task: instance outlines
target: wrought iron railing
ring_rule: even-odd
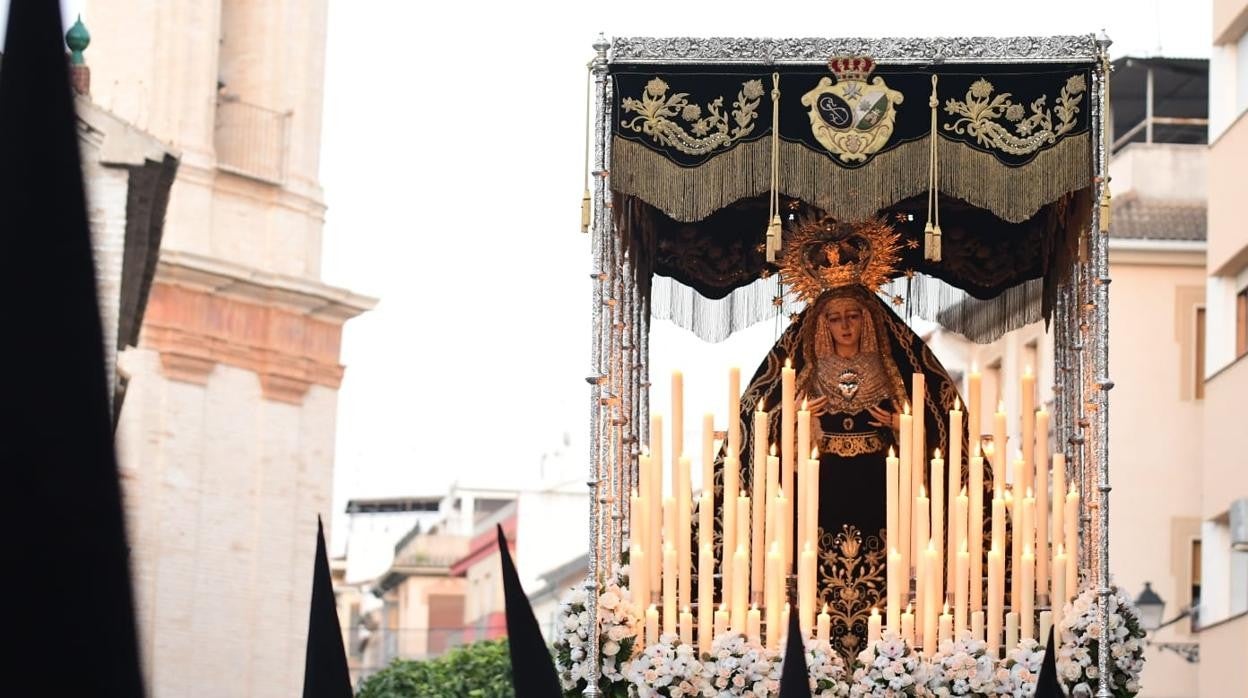
[[[286,154],[288,145],[290,113],[270,109],[235,99],[221,98],[217,104],[215,131],[215,144],[218,168],[236,174],[279,185],[284,182],[286,171]]]

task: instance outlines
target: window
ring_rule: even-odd
[[[1195,338],[1195,367],[1194,398],[1199,400],[1204,398],[1205,384],[1205,347],[1206,325],[1206,310],[1204,306],[1196,307]]]
[[[1248,353],[1248,288],[1239,291],[1236,297],[1236,358],[1241,357]]]
[[[1201,538],[1191,540],[1190,571],[1190,596],[1192,612],[1190,619],[1190,630],[1195,633],[1199,627],[1199,617],[1198,610],[1200,605],[1201,577]]]

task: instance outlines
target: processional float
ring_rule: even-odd
[[[767,555],[775,536],[747,545],[734,540],[741,517],[766,521],[777,493],[765,492],[768,504],[746,503],[771,454],[741,443],[737,409],[726,425],[706,425],[704,444],[683,447],[680,413],[673,414],[669,440],[651,430],[649,319],[664,316],[714,340],[771,313],[786,321],[796,281],[785,266],[812,232],[846,252],[819,252],[816,266],[848,264],[859,272],[887,255],[886,277],[869,284],[901,312],[931,319],[982,343],[1029,322],[1045,319],[1055,335],[1051,439],[1023,439],[1028,464],[1048,457],[1031,453],[1032,443],[1053,444],[1053,504],[1029,504],[1052,514],[1054,541],[1033,532],[1025,552],[1081,570],[1064,595],[1096,589],[1103,628],[1109,612],[1108,503],[1108,215],[1107,148],[1108,39],[1087,36],[1008,38],[860,39],[620,38],[595,42],[591,72],[592,160],[583,223],[592,240],[592,350],[590,374],[590,537],[587,593],[594,596],[630,551],[645,557],[655,576],[644,573],[642,608],[685,630],[698,617],[700,639],[728,624],[758,633],[753,611],[738,619],[745,601],[800,600],[805,631],[826,621],[810,617],[809,573],[803,574],[802,531],[811,527],[809,495],[796,492],[785,475],[810,467],[792,418],[789,383],[779,432],[792,451],[773,478],[788,488],[787,530],[781,582],[755,573],[747,595],[729,592],[736,549]],[[1011,464],[1004,448],[980,454],[979,428],[971,435],[940,434],[953,450],[948,491],[929,500],[931,522],[950,521],[947,535],[923,529],[941,549],[938,577],[953,585],[961,555],[952,530],[956,505],[964,534],[977,528],[986,544],[970,565],[970,596],[982,615],[957,609],[957,627],[984,633],[982,612],[1003,581],[991,572],[999,489]],[[920,500],[894,497],[893,473],[907,480],[909,459],[925,484],[943,483],[921,430],[899,469],[890,457],[888,523],[913,538],[915,529],[896,517]],[[888,590],[876,589],[891,629],[905,628],[899,603],[924,599],[924,581],[914,558],[900,564],[890,564]],[[960,430],[964,406],[983,415],[973,374],[969,406],[957,390],[924,398]],[[692,502],[684,456],[699,462],[714,493]],[[674,500],[665,516],[654,482],[670,476]],[[1038,609],[1015,596],[1008,605],[1026,627]],[[1108,696],[1109,652],[1101,652],[1098,695]],[[1010,504],[1010,530],[1019,529],[1027,506]],[[667,586],[697,613],[679,614],[663,585]],[[700,548],[710,544],[715,558],[699,575]],[[928,551],[908,541],[898,556],[922,557]],[[958,503],[959,483],[982,505]],[[590,632],[588,656],[599,657],[598,634]],[[1024,431],[1038,428],[1024,404]],[[597,604],[588,603],[589,627],[596,627]],[[1067,482],[1076,494],[1066,517]],[[873,613],[867,624],[876,633],[882,620]],[[1045,598],[1051,588],[1027,580]],[[584,695],[598,694],[594,674]],[[1010,575],[1023,568],[1015,551]]]

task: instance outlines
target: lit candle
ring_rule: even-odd
[[[1053,613],[1053,622],[1060,626],[1064,605],[1067,601],[1066,582],[1066,569],[1068,562],[1063,544],[1058,543],[1055,552],[1052,570],[1050,603]]]
[[[1033,490],[1036,501],[1034,513],[1034,534],[1036,559],[1036,580],[1038,588],[1047,590],[1050,559],[1048,525],[1049,503],[1049,472],[1048,439],[1050,415],[1042,406],[1036,413],[1036,441],[1034,450],[1035,464],[1035,484]]]
[[[715,455],[714,442],[714,416],[711,412],[703,415],[702,450],[702,482],[701,486],[703,490],[713,490],[714,480],[714,459]]]
[[[937,650],[938,628],[938,611],[941,607],[940,595],[938,581],[942,570],[934,540],[929,540],[927,548],[924,553],[924,563],[927,579],[927,585],[922,612],[924,619],[924,656],[930,657]]]
[[[714,582],[713,578],[714,560],[713,545],[709,541],[701,545],[699,559],[698,612],[698,646],[700,650],[709,650],[711,643],[711,636],[714,605],[713,600]]]
[[[1030,547],[1025,547],[1022,554],[1022,570],[1021,579],[1022,583],[1020,613],[1022,638],[1035,639],[1035,620],[1034,602],[1035,588],[1034,579],[1035,562],[1034,553]]]
[[[686,645],[693,646],[693,634],[692,625],[693,627],[692,615],[687,605],[680,613],[679,620],[679,632],[680,642]]]
[[[968,405],[967,413],[969,430],[968,434],[973,450],[980,441],[980,435],[982,431],[981,411],[982,375],[975,364],[972,364],[971,370],[968,376],[968,389],[967,393]]]
[[[944,461],[941,457],[941,449],[935,449],[934,456],[930,461],[931,475],[931,525],[930,536],[936,542],[937,566],[932,572],[938,581],[935,598],[937,603],[943,603],[945,590],[944,579],[945,566],[944,561],[945,551],[944,544],[945,506],[944,483]]]
[[[745,544],[740,544],[733,556],[733,573],[734,579],[732,587],[730,626],[735,632],[744,632],[746,628],[746,617],[747,599],[749,592],[749,556]]]
[[[795,433],[797,414],[795,386],[795,372],[787,358],[782,371],[781,454],[781,462],[779,488],[791,494],[795,492],[794,485],[794,471],[796,460],[795,443]],[[786,570],[791,569],[794,557],[793,544],[791,537],[781,540],[781,550]],[[781,510],[782,514],[791,521],[791,512]],[[791,524],[786,524],[785,529],[791,532]]]
[[[1004,499],[999,497],[992,500],[992,517],[991,521],[992,529],[991,548],[1004,552],[1005,550],[1005,513],[1006,507]]]
[[[912,469],[907,465],[911,462],[910,445],[912,433],[912,418],[907,404],[899,418],[899,437],[898,536],[895,546],[902,555],[902,589],[903,601],[908,595],[908,591],[910,572],[917,560],[914,555],[911,541],[913,532],[912,509],[917,483],[912,483]]]
[[[912,607],[908,606],[905,611],[901,614],[901,636],[912,649],[915,645],[915,619],[912,611]]]
[[[886,462],[886,534],[885,543],[893,551],[897,551],[899,543],[898,532],[899,501],[898,496],[899,472],[899,460],[890,446]],[[896,598],[899,603],[901,580],[909,575],[901,572],[902,559],[899,552],[895,568],[891,555],[888,560],[888,595],[889,629],[895,631],[896,627],[892,613],[895,609],[899,614],[900,608],[894,609],[894,590],[898,594]]]
[[[1031,366],[1027,366],[1021,380],[1021,391],[1020,396],[1022,423],[1021,446],[1021,458],[1030,468],[1034,461],[1035,429],[1035,377]],[[1026,473],[1022,488],[1034,487],[1030,473]]]
[[[692,606],[692,543],[691,512],[692,500],[690,476],[691,464],[689,457],[681,456],[678,460],[680,473],[678,478],[679,490],[677,501],[678,523],[678,536],[676,545],[678,568],[678,590],[680,606]]]
[[[778,649],[779,629],[779,613],[782,595],[781,579],[783,560],[783,556],[778,542],[772,542],[766,557],[766,572],[765,605],[763,609],[765,615],[766,635],[766,647],[773,649]]]
[[[645,573],[638,573],[631,576],[633,600],[637,606],[642,607],[650,603],[649,575]],[[630,570],[648,570],[648,563],[644,550],[640,544],[633,544],[630,548]]]
[[[700,497],[699,504],[699,551],[712,547],[713,543],[714,515],[714,506],[711,491],[703,491]],[[713,554],[704,556],[708,559],[709,565],[703,572],[702,556],[699,557],[699,580],[710,578],[714,575],[714,566],[715,562]]]
[[[1035,519],[1036,501],[1032,492],[1028,490],[1022,502],[1022,516],[1020,528],[1020,535],[1016,536],[1015,540],[1023,550],[1030,549],[1034,552],[1035,548],[1034,534],[1035,530],[1034,523]]]
[[[918,486],[918,494],[914,500],[913,518],[914,522],[913,539],[917,541],[922,541],[925,548],[930,541],[930,518],[929,514],[930,502],[926,495],[925,488],[921,482]],[[916,560],[916,580],[915,591],[918,598],[916,605],[920,621],[920,629],[925,629],[926,615],[926,602],[929,578],[931,570],[925,567],[925,549]]]
[[[761,619],[759,611],[756,605],[752,605],[747,614],[746,629],[746,634],[749,641],[755,644],[759,644],[761,636],[760,628],[761,626]]]
[[[767,496],[766,485],[768,415],[762,409],[761,400],[754,414],[754,454],[751,471],[752,489],[751,560],[751,589],[754,595],[762,591],[763,583],[766,546],[765,528]]]
[[[722,599],[730,598],[732,577],[731,570],[731,555],[735,552],[737,545],[739,501],[739,484],[740,464],[735,452],[730,445],[726,451],[724,462],[722,501],[722,543],[721,578]],[[748,526],[748,504],[745,513],[747,528]]]
[[[781,608],[780,617],[780,623],[777,631],[779,635],[778,647],[783,645],[786,641],[790,618],[791,608],[789,603],[785,602]]]
[[[819,514],[820,462],[817,450],[812,449],[810,458],[807,462],[807,478],[809,485],[807,493],[807,502],[808,514],[804,536],[804,540],[809,542],[817,548],[819,540]]]
[[[779,520],[777,509],[777,498],[780,488],[780,461],[776,454],[776,447],[773,443],[766,464],[766,473],[767,481],[766,488],[767,506],[765,516],[766,535],[765,542],[768,550],[773,543],[780,541],[776,531]]]
[[[637,543],[643,543],[646,539],[644,531],[645,521],[645,500],[644,495],[639,494],[639,490],[635,490],[630,494],[629,523],[629,539],[630,544]]]
[[[988,552],[988,573],[987,626],[986,639],[989,655],[995,658],[999,658],[998,649],[1002,640],[1002,619],[1004,595],[1004,557],[1001,549],[994,547]]]
[[[968,566],[969,562],[968,527],[967,522],[968,518],[969,498],[964,487],[954,501],[955,516],[950,535],[952,539],[959,542],[954,551],[955,561],[957,553],[961,550],[966,550],[968,554]],[[951,584],[956,577],[956,564],[953,574],[949,578]],[[968,567],[968,580],[970,579],[969,566]]]
[[[809,540],[807,541],[802,551],[799,563],[799,578],[798,582],[799,602],[799,623],[804,637],[809,637],[814,624],[817,583],[816,554]]]
[[[730,591],[735,593],[739,584],[741,586],[743,597],[747,604],[750,596],[751,540],[750,522],[751,502],[750,496],[740,495],[736,499],[737,515],[737,534],[734,542],[735,550],[740,550],[743,554],[745,566],[744,575],[739,577],[734,574]],[[741,631],[745,625],[733,625],[734,630]],[[744,615],[737,619],[744,623]],[[731,598],[725,594],[726,599]]]
[[[948,606],[946,603],[944,610],[939,619],[939,627],[938,636],[940,644],[953,640],[953,617],[948,611]]]
[[[798,479],[796,497],[798,514],[796,543],[800,550],[808,538],[810,512],[812,500],[810,496],[812,483],[810,475],[809,456],[811,452],[810,441],[810,413],[805,399],[803,399],[801,406],[797,413],[797,461],[795,465]]]
[[[678,532],[679,516],[676,502],[673,497],[669,496],[664,498],[663,503],[663,513],[662,517],[663,527],[663,546],[671,545],[675,549],[678,539]]]
[[[677,370],[672,372],[671,381],[672,419],[671,438],[671,456],[670,461],[672,468],[672,482],[673,492],[679,492],[678,483],[678,474],[680,470],[680,458],[684,455],[683,446],[684,429],[683,424],[683,375],[681,371]]]
[[[1073,559],[1067,566],[1066,577],[1066,594],[1071,597],[1078,594],[1078,584],[1077,573],[1079,548],[1078,547],[1078,523],[1079,495],[1072,481],[1065,503],[1065,519],[1063,532],[1065,536],[1065,548],[1067,555]]]
[[[955,396],[955,404],[953,409],[949,411],[949,458],[947,464],[948,478],[946,490],[947,510],[952,516],[956,509],[956,500],[959,492],[965,492],[962,485],[962,438],[963,426],[960,402]],[[956,573],[955,563],[958,547],[963,539],[966,519],[963,512],[960,524],[956,520],[948,525],[946,550],[947,564],[947,578],[951,585],[954,581]],[[964,532],[959,534],[959,530]]]
[[[655,493],[661,490],[661,483],[655,482],[656,476],[652,463],[652,457],[647,453],[642,453],[639,457],[639,470],[641,493],[645,498],[646,510],[641,523],[644,531],[643,548],[652,552],[647,562],[649,567],[639,568],[649,576],[648,589],[658,589],[660,582],[662,521],[661,514],[662,496],[656,498]]]
[[[1052,626],[1053,616],[1052,611],[1047,610],[1039,611],[1039,640],[1041,644],[1047,643],[1048,634]]]
[[[653,645],[657,643],[659,638],[659,619],[658,612],[655,606],[651,604],[646,611],[645,642],[647,646]]]
[[[868,646],[872,646],[881,639],[881,617],[878,612],[878,608],[872,608],[868,621]]]
[[[822,612],[818,615],[816,624],[817,628],[817,634],[816,638],[818,642],[827,645],[830,641],[830,617],[828,613],[828,606],[824,604]]]
[[[971,612],[971,635],[976,641],[984,642],[985,624],[985,616],[983,610]]]
[[[782,488],[777,494],[776,505],[777,516],[776,521],[776,529],[777,541],[780,545],[781,559],[781,568],[779,572],[782,579],[793,567],[785,554],[786,542],[792,539],[791,525],[793,520],[792,515],[791,501],[785,495]]]
[[[669,543],[664,547],[663,556],[663,578],[662,587],[663,593],[662,597],[663,605],[663,634],[673,634],[677,632],[677,596],[676,592],[677,578],[676,549]]]
[[[886,609],[888,630],[895,633],[900,630],[901,598],[901,582],[902,574],[900,553],[894,548],[889,551],[887,562],[887,604]]]
[[[970,560],[970,608],[972,612],[983,610],[983,581],[984,577],[983,560],[983,509],[982,504],[984,488],[983,483],[983,460],[976,442],[972,450],[973,454],[969,464],[969,472],[968,533]]]
[[[1012,611],[1005,615],[1006,622],[1005,627],[1005,639],[1004,650],[1006,654],[1013,650],[1019,643],[1019,613]]]
[[[715,612],[712,644],[714,637],[719,637],[727,633],[729,628],[730,615],[725,604],[721,604]],[[710,651],[710,644],[699,648],[704,654]]]
[[[1051,541],[1054,547],[1065,543],[1064,532],[1064,513],[1066,486],[1065,455],[1061,453],[1055,453],[1052,457],[1052,493],[1050,517],[1052,534]]]
[[[969,553],[964,539],[961,548],[956,554],[956,573],[955,577],[957,586],[955,590],[955,624],[956,636],[960,638],[967,629],[969,594]]]
[[[994,471],[994,496],[1001,496],[1007,476],[1007,449],[1006,414],[1003,400],[998,405],[998,409],[994,416],[993,445],[993,455],[992,464]]]
[[[914,373],[912,379],[912,397],[913,415],[911,448],[912,492],[914,483],[926,482],[925,473],[927,464],[925,459],[928,452],[926,447],[925,432],[926,400],[925,375],[921,373]],[[917,555],[927,546],[927,538],[911,544]],[[929,488],[928,492],[934,492]]]
[[[727,412],[728,424],[728,449],[734,454],[740,454],[741,446],[740,397],[741,393],[740,384],[740,367],[732,366],[729,371],[728,406]]]

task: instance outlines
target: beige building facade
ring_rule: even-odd
[[[321,233],[325,209],[318,180],[326,1],[173,0],[159,3],[107,3],[90,8],[94,100],[182,154],[169,202],[159,262],[137,347],[122,352],[118,366],[130,379],[116,430],[131,542],[142,662],[152,696],[292,696],[301,692],[317,516],[330,514],[337,388],[344,373],[338,354],[344,322],[373,306],[375,301],[320,282]]]

